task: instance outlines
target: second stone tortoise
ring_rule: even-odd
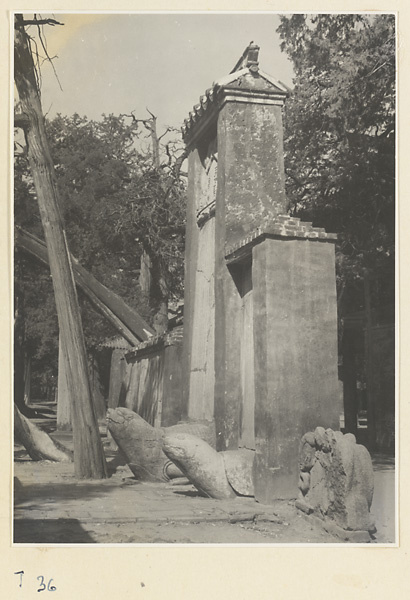
[[[218,452],[205,441],[194,435],[187,433],[167,432],[163,439],[163,451],[202,494],[209,497],[221,499],[228,498],[233,498],[238,495],[249,496],[254,496],[254,491],[252,475],[252,467],[255,454],[253,450],[244,449]]]

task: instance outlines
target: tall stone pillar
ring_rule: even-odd
[[[185,402],[188,416],[215,417],[218,450],[246,447],[255,450],[254,481],[257,499],[264,502],[279,498],[297,497],[299,440],[305,432],[318,426],[338,428],[337,385],[337,331],[334,244],[336,236],[287,215],[284,169],[282,110],[287,93],[284,86],[258,68],[258,47],[251,43],[230,75],[220,80],[203,96],[185,124],[183,132],[189,151],[189,175],[184,326],[185,330]]]
[[[214,409],[214,393],[215,377],[214,360],[215,300],[214,287],[215,255],[215,204],[216,150],[215,146],[216,137],[212,130],[197,141],[190,154],[188,161],[188,201],[186,235],[185,286],[184,312],[183,379],[183,393],[184,417],[193,420],[213,421]]]

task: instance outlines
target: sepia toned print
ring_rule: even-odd
[[[396,543],[395,456],[395,16],[390,14],[182,15],[173,14],[79,15],[15,15],[15,94],[14,481],[14,544],[392,544]],[[209,45],[209,31],[226,31],[241,23],[254,40],[240,45],[236,34]],[[100,52],[108,57],[98,73],[92,58]],[[176,44],[166,47],[171,31]],[[54,89],[57,77],[64,91]]]

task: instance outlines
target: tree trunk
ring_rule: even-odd
[[[104,398],[101,392],[101,384],[98,363],[94,354],[89,357],[89,365],[90,377],[92,384],[94,407],[95,407],[96,415],[98,420],[105,420],[106,412],[106,407]]]
[[[376,420],[374,401],[373,361],[372,342],[372,317],[371,296],[370,277],[366,268],[364,275],[364,290],[365,320],[366,325],[365,334],[365,353],[366,375],[367,410],[367,423],[368,449],[373,452],[376,448]]]
[[[168,300],[169,292],[160,259],[152,259],[152,284],[151,293],[152,303],[155,308],[155,312],[153,320],[153,326],[158,334],[165,333],[168,329]]]
[[[168,300],[169,294],[160,259],[153,254],[147,243],[144,246],[141,258],[140,283],[141,291],[148,297],[150,307],[154,310],[153,322],[153,326],[157,334],[165,333],[168,329]],[[146,128],[150,131],[152,146],[152,160],[154,169],[159,171],[160,167],[160,139],[157,132],[157,119],[155,115],[148,110],[151,116],[149,120],[145,121]]]
[[[20,273],[20,262],[16,256],[15,265],[14,305],[14,401],[21,411],[25,414],[24,387],[25,389],[24,379],[25,371],[24,348],[25,329],[24,314],[24,306],[22,290],[19,283]]]
[[[165,279],[159,259],[151,257],[151,251],[145,246],[141,255],[140,268],[140,272],[139,285],[144,296],[148,301],[150,308],[154,310],[153,321],[153,328],[158,335],[168,330],[168,296],[169,294]]]
[[[156,122],[157,124],[157,118],[151,112],[150,126],[150,130],[152,143],[153,163],[154,166],[157,170],[160,166],[159,147],[159,141],[157,133]]]
[[[91,478],[100,479],[106,477],[106,464],[93,405],[87,366],[86,352],[75,286],[59,204],[58,193],[53,164],[45,132],[44,119],[37,87],[34,64],[23,22],[23,15],[15,15],[15,82],[23,113],[27,116],[29,125],[25,130],[29,163],[37,195],[49,258],[50,268],[53,283],[59,326],[62,337],[62,348],[67,367],[67,373],[70,389],[73,432],[75,474],[77,478]]]
[[[25,353],[25,357],[24,380],[24,403],[26,406],[30,404],[31,400],[31,356],[27,356]]]
[[[49,460],[57,462],[72,462],[71,452],[63,446],[52,439],[49,435],[27,419],[19,410],[16,404],[14,404],[14,428],[15,440],[21,443],[26,449],[31,458],[36,461],[45,460]]]
[[[141,255],[140,262],[140,269],[139,284],[141,291],[144,297],[149,303],[150,299],[151,281],[151,260],[149,255],[145,248],[144,248]]]
[[[72,431],[71,416],[71,411],[70,407],[72,402],[70,399],[70,390],[67,379],[67,373],[62,350],[62,341],[60,335],[59,340],[58,376],[57,397],[57,429],[60,430]]]

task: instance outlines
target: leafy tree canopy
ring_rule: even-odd
[[[361,308],[362,294],[353,292],[359,290],[365,268],[380,281],[376,304],[391,303],[394,290],[395,145],[395,21],[393,15],[298,15],[282,16],[278,31],[282,40],[281,47],[293,61],[295,73],[294,88],[286,107],[285,120],[285,139],[287,190],[293,213],[339,234],[337,262],[339,293],[350,300],[344,308],[351,311]]]
[[[132,116],[103,115],[101,121],[93,121],[78,115],[67,117],[59,115],[47,124],[47,131],[55,168],[60,195],[61,207],[70,250],[77,259],[104,284],[118,294],[150,322],[157,308],[152,298],[144,297],[139,286],[140,260],[143,251],[148,252],[154,269],[159,270],[163,283],[160,293],[168,299],[180,299],[182,292],[185,205],[185,184],[179,173],[183,155],[181,147],[172,141],[172,131],[162,139],[168,142],[162,147],[157,137],[158,159],[154,165],[152,149],[143,137],[146,132],[143,124],[151,120],[138,121]],[[38,368],[49,376],[50,364],[53,371],[57,368],[58,330],[50,276],[47,269],[25,257],[18,271],[25,297],[25,317],[28,348],[38,362]],[[39,237],[43,237],[35,192],[29,172],[25,148],[17,147],[15,162],[15,222]],[[84,331],[87,345],[92,347],[114,332],[110,325],[92,309],[80,293],[79,298],[82,311]]]

